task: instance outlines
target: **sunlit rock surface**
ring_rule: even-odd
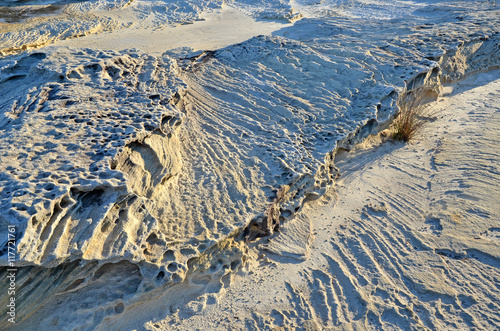
[[[24,52],[31,47],[65,38],[71,29],[99,32],[109,29],[125,29],[124,23],[102,15],[102,11],[128,10],[144,24],[154,25],[195,20],[201,12],[219,8],[220,2],[201,2],[197,5],[136,1],[131,3],[98,1],[64,5],[53,16],[33,18],[17,26],[0,26],[0,44],[4,54],[17,53],[0,58],[0,225],[3,232],[9,223],[16,225],[20,292],[24,300],[19,309],[19,327],[40,321],[45,327],[93,329],[116,319],[131,304],[143,304],[163,291],[175,292],[175,286],[187,287],[186,291],[216,293],[229,283],[221,280],[239,267],[247,252],[242,242],[249,238],[247,225],[264,217],[274,199],[280,222],[293,218],[305,201],[321,197],[338,176],[333,160],[337,148],[349,149],[368,135],[386,127],[396,111],[395,103],[400,90],[428,84],[438,90],[442,84],[500,64],[498,7],[485,1],[457,3],[402,3],[395,13],[387,3],[340,5],[335,1],[320,6],[299,1],[296,9],[287,2],[255,3],[251,6],[240,0],[231,4],[258,18],[296,20],[302,12],[306,17],[270,36],[260,36],[219,50],[193,53],[180,57],[171,52],[156,57],[139,50],[115,51],[51,46]],[[7,266],[7,236],[1,236],[1,264]],[[73,12],[81,12],[86,23],[81,25]],[[68,311],[78,311],[75,318],[64,317]],[[276,200],[278,189],[286,188],[282,197]],[[108,293],[92,301],[98,293]]]

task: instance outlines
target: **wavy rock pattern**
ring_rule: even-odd
[[[120,273],[125,273],[123,286],[127,289],[122,297],[110,296],[89,304],[80,319],[94,321],[88,325],[66,319],[64,303],[42,325],[73,326],[88,329],[123,322],[118,315],[127,310],[141,316],[142,310],[132,305],[162,296],[152,289],[197,284],[216,293],[229,283],[231,273],[238,269],[245,254],[243,240],[273,233],[278,223],[294,218],[304,202],[320,198],[333,183],[338,173],[333,160],[338,149],[349,150],[356,143],[387,125],[396,111],[395,104],[400,89],[455,80],[471,73],[500,65],[497,16],[486,10],[458,20],[461,9],[436,5],[434,10],[446,20],[428,19],[415,14],[415,22],[404,18],[370,22],[334,15],[319,19],[304,19],[279,32],[280,36],[259,36],[237,45],[183,59],[151,56],[136,50],[117,52],[55,47],[0,59],[0,88],[5,92],[0,101],[0,194],[0,225],[17,224],[20,265],[47,278],[38,285],[41,290],[31,292],[29,275],[22,276],[25,296],[33,299],[23,318],[56,298],[44,298],[42,289],[53,294],[65,294],[62,300],[78,301],[76,293],[98,293],[104,279],[112,283]],[[6,235],[0,239],[1,265],[6,265]],[[308,245],[299,246],[300,252],[286,252],[291,256],[307,256]],[[192,276],[207,271],[199,265],[215,266],[208,276]],[[443,225],[430,218],[434,232]],[[299,222],[294,229],[301,231],[309,226]],[[236,238],[227,246],[220,244],[227,238]],[[169,311],[180,309],[165,303]]]
[[[175,313],[148,323],[143,328],[147,330],[190,329],[202,325],[208,329],[244,329],[263,330],[286,329],[309,330],[387,330],[496,329],[500,326],[499,310],[500,244],[498,233],[500,182],[497,150],[500,146],[500,111],[497,100],[500,96],[499,69],[465,79],[453,85],[457,89],[433,105],[437,113],[435,121],[428,123],[411,144],[383,142],[378,138],[368,139],[336,164],[342,173],[336,198],[328,192],[329,203],[322,199],[305,207],[287,230],[268,243],[271,253],[263,252],[267,257],[254,260],[259,266],[238,279],[217,304],[207,304],[203,313],[179,318]],[[299,263],[285,252],[297,243],[308,244],[310,239],[303,234],[316,235],[311,244],[310,258]],[[313,220],[311,228],[307,229],[304,215]],[[302,251],[303,245],[294,252]]]
[[[343,183],[351,197],[361,186],[366,189],[368,200],[350,201],[360,218],[347,218],[343,225],[334,231],[332,239],[324,244],[325,268],[313,270],[303,275],[309,290],[304,292],[295,285],[288,285],[289,295],[294,310],[281,312],[286,324],[311,320],[320,327],[338,327],[344,323],[350,323],[354,328],[381,329],[493,329],[499,326],[498,280],[500,264],[499,243],[488,235],[496,222],[500,211],[496,203],[499,196],[499,169],[495,162],[499,157],[488,152],[498,149],[498,106],[492,101],[498,98],[500,85],[498,81],[489,84],[487,89],[467,91],[445,106],[456,111],[452,114],[448,113],[436,126],[425,131],[423,140],[435,141],[437,145],[426,154],[422,153],[409,172],[400,167],[407,155],[425,147],[414,146],[367,163],[352,159],[338,166],[348,174]],[[383,175],[370,170],[375,163],[388,169]],[[395,185],[405,187],[402,195],[393,194]],[[376,179],[390,173],[391,183]],[[358,157],[368,157],[374,151],[366,151]],[[368,180],[381,186],[365,185]],[[498,77],[498,70],[489,76]],[[389,150],[399,148],[386,146]]]

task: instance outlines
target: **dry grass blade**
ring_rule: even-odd
[[[434,101],[437,95],[432,89],[422,87],[411,91],[406,91],[402,93],[398,101],[399,112],[392,125],[392,138],[395,140],[401,140],[407,142],[411,140],[415,135],[431,118],[429,102]]]

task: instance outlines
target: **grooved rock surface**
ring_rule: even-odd
[[[320,199],[337,180],[336,152],[347,150],[388,126],[396,112],[398,93],[425,85],[437,94],[444,84],[500,65],[498,5],[487,2],[398,1],[400,8],[392,12],[387,1],[321,1],[230,1],[245,17],[285,21],[281,29],[270,35],[260,35],[217,50],[165,49],[163,55],[153,55],[137,49],[113,50],[75,47],[85,34],[94,32],[109,39],[109,48],[116,47],[121,31],[163,31],[175,35],[175,25],[196,23],[208,13],[227,6],[219,1],[97,1],[57,4],[51,1],[39,5],[0,7],[18,15],[19,22],[0,22],[0,200],[0,266],[9,266],[7,225],[16,225],[16,264],[19,268],[19,328],[32,327],[36,321],[42,328],[131,328],[178,311],[190,317],[216,301],[231,284],[232,277],[254,254],[247,242],[282,229],[284,237],[268,245],[268,250],[297,261],[310,255],[312,219],[298,215],[305,202]],[[58,40],[79,36],[73,43],[57,44]],[[447,160],[436,158],[436,167]],[[155,43],[153,36],[144,43]]]

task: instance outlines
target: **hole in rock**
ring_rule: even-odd
[[[165,275],[164,271],[160,271],[157,276],[156,279],[159,280],[163,279]]]
[[[118,314],[122,313],[124,311],[124,307],[125,308],[123,303],[118,303],[120,304],[117,304],[114,308],[115,313]]]

